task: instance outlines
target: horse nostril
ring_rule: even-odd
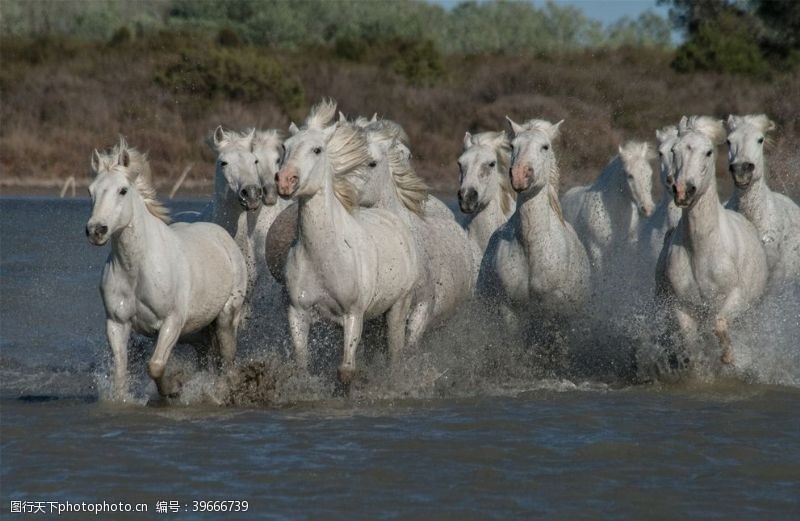
[[[247,195],[247,190],[244,188],[240,190],[239,194],[242,199],[247,198],[248,194]]]
[[[677,186],[678,185],[674,184],[672,186],[672,190],[674,194],[677,194],[678,191]]]
[[[88,224],[85,228],[85,233],[87,237],[90,235],[90,230]]]
[[[100,225],[96,227],[96,233],[100,235],[105,235],[108,231],[108,227],[105,225]]]
[[[735,172],[736,168],[734,164],[730,164],[729,167],[729,171],[732,175]]]
[[[692,184],[688,184],[687,187],[687,194],[689,195],[693,195],[696,191],[696,186]]]
[[[743,170],[748,173],[752,173],[754,171],[755,167],[754,163],[749,162],[745,162],[743,165]]]

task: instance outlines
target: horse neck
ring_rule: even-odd
[[[508,196],[498,187],[494,196],[485,207],[475,214],[470,216],[467,226],[468,235],[470,239],[481,248],[484,252],[493,233],[508,220],[507,216],[502,212],[502,199]]]
[[[759,223],[766,217],[771,191],[766,182],[766,175],[764,161],[763,161],[755,167],[760,171],[761,175],[759,179],[753,182],[747,189],[743,190],[736,188],[732,197],[732,206],[746,217],[759,228]]]
[[[159,232],[159,227],[167,227],[165,223],[151,214],[147,209],[140,195],[132,190],[134,210],[131,222],[120,232],[112,237],[111,241],[113,262],[119,265],[127,272],[135,277],[144,259],[150,251],[161,248],[153,245],[153,241],[161,236]]]
[[[554,224],[563,222],[556,212],[551,203],[550,191],[554,188],[548,184],[536,193],[532,195],[522,194],[518,195],[517,210],[521,223],[520,231],[522,235],[518,238],[529,253],[540,251],[541,238],[550,235]]]
[[[713,180],[707,190],[702,194],[691,208],[684,208],[679,225],[683,227],[694,250],[701,250],[705,247],[716,249],[717,240],[720,236],[719,232],[720,224],[720,215],[724,210],[719,200],[717,193],[716,181]]]
[[[323,187],[312,196],[298,200],[298,242],[302,243],[305,250],[314,258],[322,258],[329,259],[340,250],[337,246],[341,241],[344,230],[351,229],[355,224],[352,217],[338,200],[334,194],[332,178],[330,172],[325,172]]]

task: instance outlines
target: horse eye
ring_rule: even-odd
[[[220,161],[220,166],[224,167],[228,165],[229,164],[225,161]]]
[[[663,153],[660,151],[659,152],[658,151],[659,157],[663,157]]]
[[[759,144],[763,144],[764,143],[764,139],[762,136],[758,141]]]
[[[712,154],[712,150],[708,150],[705,155],[707,156],[705,157],[710,157]]]
[[[257,158],[255,161],[255,164],[258,164],[259,162],[259,161]]]
[[[374,161],[369,162],[368,165],[371,168],[375,168],[377,166],[377,162],[373,160]]]
[[[493,161],[489,163],[489,167],[492,168],[494,168],[496,165],[496,161]]]
[[[276,164],[279,165],[281,164],[281,159],[280,157],[276,159]]]
[[[731,144],[730,140],[728,139],[727,138],[726,143],[729,147]]]
[[[543,145],[542,148],[542,150],[546,150],[545,151],[549,150],[549,145]]]
[[[314,154],[318,155],[320,154],[322,150],[321,147],[316,147],[312,150]]]
[[[122,196],[126,195],[128,191],[129,190],[125,187],[124,187],[120,189],[119,194]]]

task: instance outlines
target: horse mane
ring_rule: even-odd
[[[428,197],[429,188],[426,182],[417,174],[412,165],[410,159],[399,145],[407,145],[408,137],[402,126],[392,120],[383,120],[369,121],[362,127],[366,133],[367,137],[385,145],[388,151],[387,157],[394,186],[399,199],[407,209],[420,216],[424,216],[424,205]],[[364,118],[358,118],[355,124],[359,125],[359,120]]]
[[[678,126],[678,135],[683,136],[691,132],[697,132],[707,137],[715,145],[720,145],[726,140],[726,133],[721,120],[707,116],[695,116],[688,117],[684,116],[681,120]]]
[[[660,147],[664,142],[670,139],[676,138],[678,135],[678,127],[675,125],[669,125],[656,130],[656,137]]]
[[[634,160],[639,159],[647,161],[651,161],[655,159],[656,153],[650,145],[650,143],[638,141],[629,141],[620,146],[620,155],[624,163],[627,163]]]
[[[252,150],[263,148],[280,147],[286,137],[285,133],[283,131],[275,129],[262,130],[252,129],[251,131],[253,134],[251,145]]]
[[[358,191],[352,181],[353,176],[364,176],[364,170],[370,159],[366,138],[364,130],[352,124],[347,123],[341,124],[337,123],[327,142],[327,154],[333,173],[333,184],[334,194],[349,213],[358,206]]]
[[[557,161],[554,154],[549,177],[548,188],[548,199],[551,207],[557,215],[563,226],[565,223],[562,208],[558,194],[560,179],[560,173]]]
[[[324,99],[312,107],[309,114],[305,120],[304,125],[307,128],[311,128],[320,130],[328,126],[333,122],[336,115],[337,103],[332,99]]]
[[[405,207],[419,216],[424,218],[424,205],[428,197],[429,188],[426,182],[422,178],[418,176],[413,167],[410,160],[401,148],[396,146],[389,149],[388,157],[389,165],[397,194],[400,200]]]
[[[552,142],[559,134],[559,124],[554,124],[548,121],[539,119],[531,119],[520,125],[524,131],[539,131],[545,133]]]
[[[127,152],[129,159],[129,164],[125,172],[127,178],[142,197],[147,209],[151,214],[165,223],[169,225],[170,221],[169,211],[157,198],[157,194],[154,186],[152,182],[152,174],[147,155],[129,146],[124,138],[120,135],[120,141],[114,147],[109,155],[113,163],[119,164],[119,158],[123,152]]]
[[[742,116],[730,115],[725,122],[728,132],[731,132],[740,126],[745,124],[750,125],[765,133],[774,130],[776,127],[775,123],[769,119],[769,117],[764,114],[751,114]]]
[[[224,150],[233,150],[250,151],[257,131],[254,129],[238,132],[234,130],[225,130],[220,127],[218,127],[209,139],[210,146],[218,153]],[[217,132],[221,133],[221,139],[217,140]]]
[[[501,200],[501,210],[505,215],[510,211],[512,202],[516,200],[516,193],[511,183],[509,175],[502,175],[503,172],[508,172],[510,167],[511,153],[511,144],[507,134],[503,131],[497,132],[484,132],[472,135],[471,138],[473,146],[486,146],[493,149],[497,158],[497,168],[500,173],[500,185],[501,191],[504,196]]]

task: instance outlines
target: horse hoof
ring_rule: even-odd
[[[338,379],[343,386],[349,386],[353,379],[355,374],[355,369],[351,367],[340,366],[337,373]]]

